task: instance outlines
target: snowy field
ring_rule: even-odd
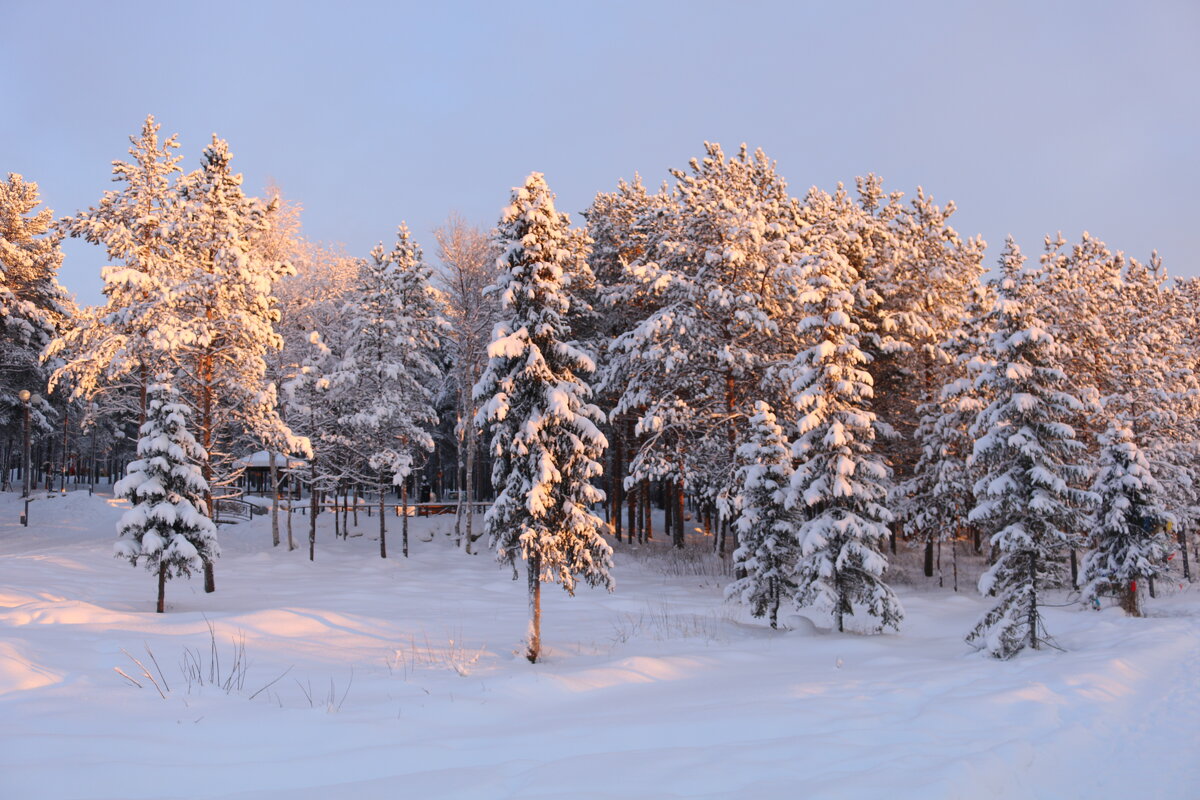
[[[411,559],[400,558],[398,518],[389,527],[389,560],[379,559],[374,520],[360,519],[360,537],[334,542],[330,515],[324,515],[314,564],[303,550],[272,549],[268,518],[222,528],[216,594],[204,595],[200,578],[167,583],[167,614],[154,614],[155,577],[110,556],[119,504],[84,492],[33,503],[30,528],[19,527],[17,495],[0,494],[0,799],[197,798],[305,800],[395,798],[966,798],[1200,798],[1200,590],[1174,582],[1149,603],[1149,619],[1126,619],[1115,607],[1096,613],[1072,607],[1046,609],[1049,630],[1064,651],[1045,650],[1004,663],[975,655],[961,638],[988,603],[967,586],[958,595],[899,570],[897,589],[908,613],[900,634],[869,637],[826,633],[792,616],[794,630],[775,632],[722,601],[723,571],[706,555],[675,556],[655,545],[633,554],[618,545],[615,594],[581,587],[575,599],[549,585],[544,592],[544,661],[532,666],[519,655],[527,614],[525,588],[486,554],[468,557],[444,534],[450,519],[414,520]],[[165,696],[145,677],[130,656],[146,664]]]

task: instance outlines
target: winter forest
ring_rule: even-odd
[[[498,217],[490,230],[449,215],[432,241],[418,243],[402,219],[366,254],[307,239],[287,187],[245,187],[232,144],[216,136],[201,150],[146,118],[89,209],[46,209],[34,175],[9,174],[0,185],[0,448],[5,492],[23,517],[5,536],[22,536],[80,491],[106,494],[117,511],[105,546],[124,566],[122,600],[135,611],[193,614],[223,593],[242,563],[221,558],[228,542],[239,554],[253,523],[269,534],[255,552],[291,553],[287,565],[343,559],[360,539],[348,576],[371,560],[406,561],[440,540],[450,559],[495,559],[488,581],[517,582],[527,626],[498,630],[526,670],[566,645],[563,627],[544,637],[562,596],[598,591],[626,603],[622,564],[694,574],[715,587],[717,605],[757,636],[832,637],[848,653],[869,640],[905,642],[910,627],[954,638],[943,652],[1017,670],[1035,652],[1064,653],[1118,617],[1153,615],[1164,594],[1187,592],[1200,552],[1200,279],[1172,277],[1156,253],[1129,255],[1093,237],[990,244],[954,229],[955,204],[919,186],[894,187],[872,173],[820,188],[788,183],[764,151],[709,143],[680,157],[660,187],[628,175],[575,214],[558,209],[548,177],[532,171],[520,187],[493,187]],[[103,303],[79,306],[57,278],[67,237],[89,242],[105,252]],[[458,602],[465,591],[424,562],[425,579]],[[171,677],[151,668],[127,678],[140,687]],[[970,613],[941,617],[970,595]],[[290,591],[320,593],[300,575]]]

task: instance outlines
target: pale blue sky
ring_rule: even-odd
[[[0,74],[5,76],[0,118],[0,172],[17,171],[40,184],[45,200],[60,216],[94,203],[109,186],[110,168],[148,112],[179,137],[190,169],[213,131],[226,138],[249,188],[257,192],[272,178],[305,207],[305,230],[312,239],[341,242],[359,256],[406,220],[430,253],[433,227],[455,209],[477,224],[492,226],[512,187],[532,170],[542,171],[574,220],[594,194],[639,171],[652,186],[702,152],[704,140],[765,148],[797,194],[874,170],[892,188],[911,193],[919,183],[939,200],[956,200],[960,232],[984,234],[992,262],[1009,232],[1034,256],[1045,233],[1061,229],[1070,240],[1085,229],[1139,258],[1158,247],[1173,275],[1200,275],[1200,158],[1196,153],[1200,114],[1200,4],[1193,2],[789,2],[225,3],[43,2],[0,0]],[[74,243],[61,280],[86,303],[99,300],[100,251]]]

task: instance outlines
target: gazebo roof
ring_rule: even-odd
[[[270,468],[270,453],[266,450],[261,450],[239,459],[236,463],[239,467],[250,468]],[[287,456],[282,453],[276,453],[276,466],[280,469],[293,469],[307,466],[308,462],[302,459]]]

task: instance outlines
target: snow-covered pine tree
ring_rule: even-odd
[[[486,530],[500,562],[513,565],[518,556],[526,560],[531,620],[526,658],[535,663],[540,653],[540,590],[543,579],[561,583],[573,595],[577,574],[590,584],[612,588],[610,547],[600,535],[604,525],[589,509],[605,495],[590,483],[603,472],[599,462],[607,443],[598,426],[604,414],[589,402],[591,390],[585,378],[595,370],[592,358],[569,342],[566,319],[571,306],[570,277],[580,272],[572,261],[586,259],[586,252],[570,249],[569,219],[554,208],[553,197],[541,173],[532,173],[515,192],[497,227],[501,272],[494,288],[501,300],[501,318],[488,349],[489,363],[473,393],[480,406],[476,421],[489,433],[493,463],[492,481],[498,496],[484,519]]]
[[[855,319],[855,296],[863,291],[861,276],[844,253],[849,228],[832,208],[818,217],[825,222],[809,231],[803,266],[808,288],[800,297],[804,310],[799,332],[813,343],[797,355],[785,372],[799,419],[793,453],[798,463],[789,488],[788,505],[803,517],[796,530],[800,551],[796,572],[796,602],[831,614],[838,631],[844,630],[844,618],[859,605],[872,619],[872,632],[898,628],[904,610],[883,577],[888,565],[882,551],[892,516],[887,507],[889,469],[873,449],[877,420],[871,409],[873,380],[865,368],[869,358],[860,347],[860,328]],[[819,198],[810,194],[810,205]]]
[[[334,491],[343,477],[343,465],[349,460],[346,454],[355,448],[352,435],[339,421],[352,410],[352,376],[339,369],[341,361],[341,344],[346,338],[344,320],[326,326],[326,334],[339,350],[332,349],[319,331],[312,331],[296,375],[283,385],[288,402],[289,422],[308,438],[312,448],[307,478],[310,493],[308,548],[310,561],[315,559],[315,546],[317,529],[318,499],[322,492]]]
[[[168,321],[174,309],[168,293],[178,267],[176,239],[171,232],[175,211],[175,176],[180,174],[177,136],[159,140],[160,126],[148,115],[137,138],[130,136],[132,161],[113,161],[113,181],[122,184],[119,190],[106,191],[98,205],[64,220],[61,226],[70,235],[104,247],[113,264],[102,269],[104,305],[93,309],[51,346],[47,354],[61,356],[65,363],[54,372],[53,381],[67,380],[75,397],[92,397],[102,391],[111,395],[109,406],[119,405],[115,399],[125,397],[140,426],[145,419],[146,387],[163,361],[164,343],[159,332],[177,327]]]
[[[990,317],[992,362],[986,365],[975,382],[992,400],[978,416],[971,432],[975,438],[973,461],[982,474],[973,487],[977,503],[968,518],[986,533],[999,557],[978,583],[981,593],[1000,597],[997,605],[982,617],[966,640],[996,658],[1010,659],[1027,646],[1037,649],[1041,643],[1038,601],[1040,590],[1061,580],[1065,551],[1077,543],[1076,518],[1094,497],[1084,488],[1088,472],[1084,444],[1077,439],[1073,423],[1086,408],[1065,373],[1058,366],[1066,355],[1034,308],[1038,295],[1037,272],[1024,267],[1025,258],[1010,237],[1002,256],[995,308]]]
[[[1099,497],[1092,528],[1093,550],[1084,558],[1081,574],[1085,600],[1097,599],[1102,593],[1115,592],[1122,608],[1129,616],[1142,616],[1140,581],[1148,580],[1165,571],[1165,559],[1172,546],[1165,528],[1169,519],[1162,500],[1163,488],[1151,474],[1149,464],[1136,442],[1132,430],[1123,422],[1113,420],[1100,438],[1101,450],[1100,467],[1091,489]]]
[[[40,203],[37,184],[25,181],[21,175],[10,173],[5,181],[0,181],[0,431],[7,429],[11,438],[19,436],[24,407],[17,395],[22,390],[39,391],[46,383],[46,371],[39,359],[40,353],[58,334],[72,314],[73,304],[56,277],[63,258],[60,246],[60,235],[52,231],[53,213],[48,209],[36,210]],[[33,405],[32,423],[39,429],[49,427],[44,415],[51,410],[48,404],[40,402]]]
[[[186,383],[182,389],[194,410],[199,443],[207,455],[201,469],[211,489],[229,480],[233,470],[228,446],[231,433],[248,433],[257,439],[281,444],[281,451],[308,453],[309,441],[294,435],[279,416],[275,387],[267,379],[266,354],[282,347],[282,340],[274,327],[280,316],[272,290],[278,280],[292,271],[289,264],[274,261],[256,246],[258,238],[271,230],[276,204],[244,195],[241,175],[233,172],[228,144],[214,135],[210,144],[204,149],[201,168],[180,179],[169,234],[178,258],[168,290],[171,314],[159,321],[155,328],[156,346]],[[211,562],[205,564],[207,592],[214,590]]]
[[[163,382],[149,386],[147,420],[141,428],[137,460],[129,464],[127,475],[114,486],[116,496],[130,500],[132,507],[119,521],[118,532],[122,539],[115,543],[114,556],[128,559],[135,567],[140,560],[148,570],[158,574],[157,613],[165,611],[165,582],[171,578],[190,575],[219,555],[216,526],[202,511],[207,486],[198,465],[204,462],[205,454],[188,429],[189,410],[169,383]]]
[[[801,223],[799,206],[772,162],[761,150],[750,152],[743,144],[737,155],[727,158],[718,144],[706,142],[704,158],[690,161],[690,171],[671,170],[677,182],[674,196],[628,197],[621,202],[642,202],[647,216],[643,251],[625,271],[628,284],[620,293],[650,312],[615,342],[608,372],[622,384],[614,415],[635,417],[640,446],[631,464],[628,489],[640,480],[661,480],[675,487],[671,493],[678,498],[683,488],[716,487],[720,495],[705,499],[724,508],[736,465],[735,452],[755,400],[770,399],[774,408],[782,408],[783,400],[769,396],[776,383],[763,380],[768,369],[797,351],[793,313],[800,284],[795,266]],[[682,516],[675,514],[675,545],[683,546]]]
[[[725,596],[751,606],[754,617],[768,616],[772,628],[777,628],[779,607],[782,600],[792,597],[798,588],[794,572],[799,556],[799,546],[796,536],[797,521],[795,511],[786,508],[787,493],[793,473],[791,447],[768,404],[759,400],[749,421],[748,440],[739,447],[738,489],[733,503],[738,511],[739,545],[733,555],[735,565],[744,576],[726,586]]]
[[[432,404],[434,389],[443,377],[432,356],[440,344],[439,333],[444,324],[435,307],[436,300],[429,282],[430,270],[406,226],[401,223],[396,244],[390,252],[378,245],[361,267],[358,285],[344,311],[349,324],[341,329],[342,343],[341,361],[329,377],[331,384],[345,386],[350,395],[347,411],[337,421],[355,449],[357,480],[370,483],[374,477],[380,496],[380,555],[386,558],[386,528],[382,506],[385,487],[394,484],[403,486],[419,453],[429,453],[435,444],[428,430],[438,421]],[[407,517],[403,518],[403,555],[408,556]]]

